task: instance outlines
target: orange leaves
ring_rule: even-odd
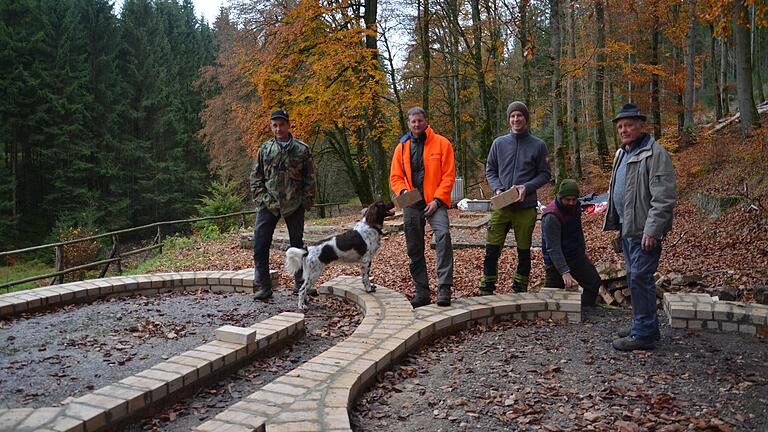
[[[366,31],[343,2],[324,7],[315,0],[304,0],[286,11],[278,24],[269,24],[264,42],[249,49],[244,56],[245,69],[259,96],[259,101],[246,107],[249,133],[255,145],[266,137],[269,131],[262,124],[267,113],[274,108],[281,107],[291,111],[293,133],[309,142],[314,142],[330,129],[342,128],[354,131],[374,127],[386,127],[385,123],[370,122],[367,117],[373,108],[386,83],[375,53],[364,45]],[[353,142],[359,134],[350,132],[349,137]]]

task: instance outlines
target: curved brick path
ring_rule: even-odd
[[[386,370],[402,356],[434,338],[460,329],[473,321],[489,323],[502,320],[548,318],[581,322],[580,297],[578,293],[544,288],[541,292],[459,299],[446,309],[433,305],[413,310],[405,296],[381,286],[375,293],[364,293],[360,277],[339,277],[319,287],[319,292],[349,299],[361,308],[365,317],[352,336],[252,394],[196,429],[204,431],[351,431],[348,409],[359,394],[370,384],[377,374]],[[205,353],[197,353],[195,363],[179,371],[177,365],[170,369],[157,366],[164,374],[145,370],[141,383],[132,377],[84,396],[63,407],[53,408],[0,410],[0,430],[19,430],[95,431],[110,427],[132,416],[132,406],[151,406],[191,382],[228,364],[236,366],[242,356],[295,333],[301,326],[301,315],[284,314],[273,323],[260,323],[249,329],[226,329],[231,339],[222,339],[209,343]],[[76,302],[84,302],[107,296],[141,293],[147,295],[173,290],[207,290],[217,292],[252,292],[252,269],[236,272],[185,272],[102,279],[41,288],[0,296],[0,317]],[[757,305],[732,305],[726,302],[714,302],[704,296],[686,296],[669,294],[665,295],[665,306],[673,326],[679,326],[684,317],[689,327],[703,327],[703,320],[724,320],[717,326],[723,331],[730,322],[736,322],[738,331],[760,335],[768,325],[768,307]],[[113,387],[118,391],[105,393],[106,389]]]
[[[359,277],[339,277],[321,286],[319,292],[344,297],[358,304],[366,316],[352,336],[252,394],[196,429],[202,431],[351,431],[348,410],[359,393],[368,386],[378,373],[387,370],[397,359],[436,336],[457,330],[471,321],[489,321],[509,319],[566,318],[573,322],[580,322],[580,294],[556,290],[534,293],[471,298],[455,301],[451,307],[441,308],[433,305],[413,310],[404,296],[387,288],[379,287],[375,293],[365,293]]]

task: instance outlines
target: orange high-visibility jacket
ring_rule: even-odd
[[[449,140],[433,131],[431,127],[427,127],[426,132],[427,136],[424,146],[424,199],[427,204],[437,198],[447,206],[451,207],[451,194],[455,178],[455,165],[453,149]],[[410,141],[410,135],[406,135],[407,138],[398,144],[393,155],[390,173],[390,186],[393,192],[398,196],[402,190],[411,190],[415,188],[412,183]]]

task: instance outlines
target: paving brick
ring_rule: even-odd
[[[166,382],[168,385],[168,393],[171,394],[180,390],[184,385],[184,377],[182,374],[171,372],[155,369],[148,369],[137,374],[135,376],[153,379]]]
[[[99,408],[107,412],[107,421],[115,421],[124,418],[129,414],[128,409],[128,402],[122,398],[118,398],[102,394],[91,393],[78,398],[74,400],[74,403],[79,403]]]
[[[305,421],[319,421],[319,415],[317,411],[313,410],[301,410],[297,411],[284,411],[273,418],[276,423],[287,423]]]
[[[238,402],[229,408],[231,410],[246,412],[256,416],[262,416],[267,417],[279,413],[284,407],[272,404],[246,400]]]
[[[246,426],[253,428],[259,428],[268,420],[264,417],[255,415],[241,411],[231,410],[227,410],[222,412],[215,417],[215,420],[227,422],[228,423]]]
[[[738,331],[739,324],[735,323],[726,321],[722,321],[724,322],[721,322],[721,329],[726,332],[734,332]]]
[[[204,360],[209,364],[212,371],[220,370],[224,365],[224,356],[220,354],[213,353],[204,351],[200,351],[195,349],[195,350],[186,351],[183,355],[187,357],[198,358]]]
[[[298,387],[282,383],[280,378],[277,380],[263,387],[263,390],[293,396],[298,396],[307,392],[307,388]]]
[[[247,401],[265,402],[269,404],[281,404],[279,405],[290,404],[295,402],[296,398],[285,394],[272,392],[265,389],[262,389],[257,392],[250,395],[246,400]]]
[[[106,424],[106,411],[101,408],[73,402],[63,406],[63,414],[64,416],[85,422],[85,431],[94,431],[105,426]]]
[[[233,424],[221,421],[215,420],[210,420],[198,426],[194,429],[195,431],[206,432],[255,432],[259,430],[258,428],[254,428],[242,425]]]
[[[315,422],[303,421],[304,422],[280,423],[276,424],[272,424],[268,423],[266,426],[266,432],[310,432],[321,431],[322,427],[319,422]]]
[[[128,413],[132,413],[144,407],[150,400],[150,394],[140,389],[125,386],[117,384],[112,384],[94,391],[94,394],[104,395],[112,398],[126,401]]]
[[[540,311],[545,310],[545,302],[542,300],[528,299],[524,299],[519,301],[520,307],[520,311],[524,312],[533,311]]]
[[[688,328],[693,329],[701,329],[703,326],[703,321],[699,320],[688,320],[687,325]]]
[[[756,331],[757,329],[755,325],[747,324],[739,324],[739,332],[742,333],[752,335],[756,335]]]
[[[28,408],[4,410],[0,410],[0,430],[48,431],[55,426],[63,426],[59,420],[62,416],[63,409],[59,407],[48,407],[34,409]],[[66,430],[72,428],[76,430],[83,430],[85,426],[83,422],[72,419],[69,426],[64,428]],[[13,420],[12,419],[14,411],[19,417]],[[10,418],[6,415],[10,413]],[[6,411],[4,415],[3,411]]]
[[[197,368],[189,365],[165,361],[154,366],[149,370],[157,370],[166,372],[177,375],[182,377],[184,386],[189,386],[198,380]]]
[[[670,322],[670,326],[674,328],[687,328],[687,319],[671,318]]]
[[[675,318],[696,318],[696,310],[694,304],[691,302],[670,302],[669,306],[670,308],[670,315]]]
[[[127,386],[144,391],[145,392],[150,393],[151,400],[154,402],[161,399],[167,395],[167,383],[164,381],[144,377],[132,376],[119,381],[118,383]]]
[[[715,330],[719,330],[719,322],[717,321],[706,321],[705,324],[706,328],[709,329]]]

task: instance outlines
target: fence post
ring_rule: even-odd
[[[163,250],[162,245],[162,240],[161,225],[158,225],[157,228],[157,233],[155,239],[156,244],[159,244],[160,246],[158,249],[160,254],[162,254]]]
[[[63,270],[63,247],[60,245],[55,245],[55,272],[59,272]],[[63,275],[58,275],[53,277],[50,283],[52,285],[58,284],[63,282]]]
[[[118,238],[116,234],[112,236],[113,246],[111,251],[108,257],[110,259],[114,258],[118,252]],[[98,278],[103,278],[106,274],[111,263],[112,262],[108,262],[101,271]],[[120,267],[119,260],[117,266],[118,272],[121,272]]]

